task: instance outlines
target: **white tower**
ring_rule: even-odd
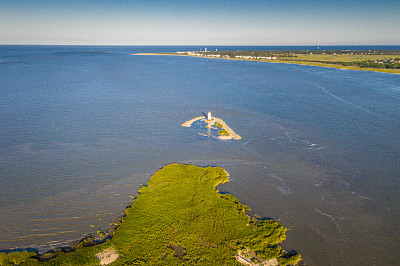
[[[208,121],[212,120],[211,112],[208,112],[207,119]]]

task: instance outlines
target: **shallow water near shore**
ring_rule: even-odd
[[[159,168],[168,163],[177,162],[221,166],[230,173],[231,181],[217,188],[221,191],[231,193],[250,207],[257,215],[278,219],[289,228],[284,248],[299,251],[308,265],[361,265],[365,264],[394,265],[400,262],[399,226],[400,118],[400,75],[294,65],[184,57],[131,55],[140,52],[163,52],[185,50],[185,47],[13,47],[5,46],[0,48],[0,224],[0,250],[20,247],[38,247],[43,250],[74,240],[108,225],[120,214],[140,187]],[[220,140],[199,135],[196,131],[180,126],[186,121],[209,111],[221,118],[236,132],[242,136],[241,140]]]

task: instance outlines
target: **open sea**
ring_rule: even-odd
[[[255,214],[276,219],[289,228],[283,248],[300,252],[306,265],[400,265],[400,75],[275,63],[223,60],[189,57],[132,55],[141,52],[166,52],[204,50],[203,46],[0,46],[0,250],[31,247],[45,250],[80,238],[84,235],[106,227],[118,217],[142,184],[146,184],[152,174],[166,164],[176,162],[224,167],[231,175],[231,181],[217,189],[232,194],[251,207]],[[222,119],[241,136],[242,140],[219,140],[202,136],[193,128],[184,128],[181,124],[208,111]],[[208,46],[207,50],[313,50],[317,47],[216,47]],[[345,49],[400,49],[400,46],[320,46],[320,49],[340,50]]]

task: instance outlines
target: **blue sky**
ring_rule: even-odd
[[[187,0],[158,1],[154,0],[99,0],[95,1],[59,0],[0,0],[0,44],[85,44],[108,45],[282,45],[334,45],[345,44],[349,45],[370,44],[400,44],[400,0],[329,0],[282,0],[278,1],[262,0],[231,1]]]

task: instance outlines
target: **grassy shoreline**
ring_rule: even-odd
[[[271,60],[265,59],[259,59],[237,58],[211,57],[191,55],[179,53],[138,53],[132,55],[158,55],[181,56],[185,56],[203,58],[215,59],[234,60],[240,60],[260,62],[279,63],[289,64],[304,65],[322,67],[341,69],[347,70],[368,71],[378,72],[383,73],[400,74],[400,69],[390,69],[370,68],[366,68],[354,66],[346,66],[335,64],[326,63],[320,62],[307,61],[289,60],[283,60],[275,59]]]
[[[171,164],[165,166],[154,174],[146,186],[141,187],[131,206],[126,209],[126,214],[120,226],[115,231],[113,237],[98,245],[87,245],[83,242],[79,244],[76,250],[71,252],[59,252],[48,261],[39,261],[33,252],[26,252],[0,253],[0,265],[97,265],[104,263],[103,258],[114,265],[239,265],[239,261],[244,262],[249,261],[253,265],[272,260],[281,265],[295,264],[301,259],[300,255],[283,251],[278,244],[286,239],[286,228],[274,220],[270,220],[253,217],[249,217],[245,212],[251,210],[230,194],[220,194],[215,187],[229,181],[229,174],[223,169],[219,167],[200,167],[193,165]],[[113,262],[110,258],[117,259]]]

